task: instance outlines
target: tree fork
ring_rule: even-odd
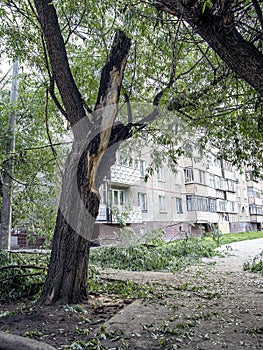
[[[51,1],[47,0],[35,0],[35,5],[37,10],[39,22],[44,35],[53,75],[59,90],[65,109],[67,118],[73,128],[74,140],[71,152],[68,157],[63,178],[60,206],[58,210],[52,245],[52,249],[47,276],[39,303],[47,305],[58,303],[77,303],[87,298],[87,280],[90,245],[90,238],[98,212],[100,203],[97,189],[104,177],[99,173],[103,167],[103,173],[109,169],[118,147],[112,144],[115,132],[118,132],[114,125],[117,114],[117,109],[124,72],[131,44],[130,39],[121,31],[116,32],[109,57],[102,71],[98,97],[92,122],[86,117],[82,99],[70,70],[64,42],[61,34],[55,9]],[[89,218],[88,222],[82,221],[81,210],[83,203]],[[84,129],[80,126],[83,121],[87,123]],[[76,225],[74,226],[68,218],[72,218]],[[106,164],[101,165],[102,158]],[[81,199],[81,203],[78,202],[78,195]],[[105,157],[105,153],[111,156]]]

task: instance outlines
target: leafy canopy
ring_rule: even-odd
[[[168,155],[171,166],[175,164],[178,156],[191,153],[192,148],[198,147],[203,148],[217,147],[221,156],[238,165],[245,163],[258,174],[262,167],[262,103],[258,93],[240,79],[227,67],[213,50],[181,19],[159,10],[150,3],[126,1],[52,1],[56,8],[73,75],[88,110],[93,110],[96,101],[101,71],[108,54],[115,31],[120,27],[132,40],[133,44],[125,72],[120,107],[120,121],[127,123],[126,101],[130,101],[133,111],[133,122],[150,113],[156,96],[161,92],[160,104],[161,116],[146,128],[135,134],[137,144],[152,143],[153,171]],[[17,107],[19,111],[16,155],[19,159],[19,166],[15,169],[21,182],[29,182],[26,176],[36,176],[37,166],[45,172],[48,182],[54,175],[54,164],[51,160],[54,155],[49,148],[36,151],[26,150],[34,147],[47,144],[46,123],[47,117],[54,142],[60,133],[65,132],[60,114],[46,91],[51,89],[52,75],[34,7],[29,1],[1,1],[1,17],[0,34],[3,39],[1,43],[0,54],[4,54],[13,59],[18,58],[24,70],[20,80],[20,101]],[[233,7],[237,28],[248,41],[260,45],[259,35],[261,23],[251,0]],[[199,1],[204,16],[211,11],[220,15],[221,8],[212,1]],[[3,139],[5,139],[7,114],[4,118]],[[8,108],[4,103],[1,107],[4,116]],[[61,103],[56,87],[54,88],[58,103]],[[28,156],[31,161],[24,161]],[[39,181],[34,177],[34,183]]]

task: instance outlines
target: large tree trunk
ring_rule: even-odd
[[[82,146],[75,142],[66,162],[65,171],[62,182],[62,188],[61,195],[52,244],[51,258],[49,264],[48,275],[44,287],[40,302],[46,304],[51,304],[57,301],[61,303],[77,303],[87,298],[87,278],[90,244],[94,223],[98,214],[99,206],[99,198],[96,192],[91,191],[87,177],[87,165],[81,156]]]
[[[58,301],[61,303],[77,303],[87,298],[87,277],[89,253],[89,241],[85,239],[73,230],[64,218],[60,210],[58,210],[57,220],[52,245],[52,251],[49,266],[48,274],[41,297],[39,302],[48,305],[52,304]]]
[[[51,259],[50,260],[48,274],[44,287],[43,292],[40,298],[39,302],[46,305],[52,304],[58,301],[63,304],[77,303],[86,299],[87,297],[87,281],[90,241],[85,239],[73,230],[67,222],[59,209],[58,211],[56,225],[52,245]],[[92,232],[92,224],[90,229]]]
[[[51,0],[34,0],[35,6],[38,14],[38,18],[45,40],[52,72],[52,77],[55,81],[61,96],[63,103],[65,115],[71,126],[74,139],[72,149],[67,159],[63,178],[61,195],[52,245],[52,249],[47,278],[40,299],[40,303],[47,305],[57,302],[66,303],[76,303],[87,298],[87,278],[90,244],[94,225],[99,209],[99,199],[98,188],[111,165],[118,147],[118,142],[124,139],[128,135],[130,127],[126,128],[115,123],[118,109],[118,104],[124,71],[131,43],[130,39],[121,31],[116,32],[110,54],[102,71],[97,101],[94,114],[87,117],[81,96],[70,70],[64,42],[59,26],[56,11]]]
[[[66,304],[77,303],[86,299],[88,295],[87,290],[88,265],[90,249],[95,221],[98,214],[100,201],[97,190],[116,159],[115,155],[121,140],[126,138],[129,132],[129,128],[112,128],[112,136],[109,141],[109,147],[105,152],[99,165],[93,164],[93,168],[89,168],[89,159],[97,156],[95,145],[99,142],[98,138],[94,139],[87,146],[82,142],[74,142],[70,154],[68,155],[62,182],[62,189],[52,244],[51,256],[49,264],[48,273],[41,297],[39,301],[42,304],[49,305],[57,302]],[[96,174],[94,181],[90,178],[94,168],[98,168]],[[85,130],[84,119],[81,123],[82,127],[82,131]],[[90,187],[91,182],[95,185]]]

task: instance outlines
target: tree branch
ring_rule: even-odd
[[[263,55],[252,43],[247,41],[237,30],[234,23],[232,14],[230,9],[225,9],[221,13],[214,14],[212,10],[207,9],[202,14],[202,4],[197,0],[190,0],[186,1],[176,0],[159,0],[155,6],[160,10],[182,19],[188,23],[207,43],[221,58],[239,77],[243,79],[259,93],[263,98]]]
[[[1,280],[0,279],[0,283],[3,283],[9,280],[16,279],[14,278],[21,277],[30,277],[38,275],[42,275],[42,273],[40,272],[35,272],[37,273],[32,273],[16,274],[14,275]]]
[[[47,267],[43,267],[34,265],[6,265],[8,266],[4,266],[0,267],[0,271],[1,271],[14,268],[26,269],[29,268],[36,269],[47,270]]]
[[[106,150],[108,149],[110,141],[114,132],[113,127],[118,111],[118,106],[123,77],[124,72],[129,52],[131,45],[131,41],[124,32],[117,29],[113,42],[110,54],[105,65],[102,70],[97,100],[93,117],[94,126],[98,132],[91,142],[90,142],[86,151],[85,158],[87,172],[86,176],[89,180],[89,190],[94,193],[96,193],[96,175],[102,159]]]
[[[252,2],[256,12],[258,18],[261,26],[261,30],[263,31],[263,17],[261,9],[259,4],[257,0],[252,0]]]
[[[127,108],[128,123],[132,123],[133,118],[132,117],[132,111],[130,101],[129,95],[125,92],[124,95]]]
[[[111,51],[107,61],[102,71],[101,76],[99,90],[95,110],[103,108],[108,104],[118,104],[123,75],[128,55],[131,45],[131,40],[126,36],[124,32],[118,30],[116,32]],[[115,94],[112,97],[112,92]]]
[[[61,96],[66,112],[66,117],[72,127],[81,119],[87,115],[82,101],[81,95],[77,87],[71,72],[68,60],[64,41],[60,29],[56,11],[51,0],[34,0],[39,22],[44,36],[49,57],[52,70],[52,75],[54,78]]]

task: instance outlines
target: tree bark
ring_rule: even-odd
[[[68,157],[62,185],[62,193],[57,217],[47,278],[44,287],[40,302],[44,304],[51,304],[56,302],[71,303],[77,303],[87,297],[87,279],[90,242],[94,224],[99,208],[99,200],[98,187],[102,181],[103,175],[109,168],[118,147],[117,143],[125,139],[130,135],[131,125],[125,125],[115,123],[123,75],[131,43],[122,31],[117,31],[108,60],[103,68],[96,106],[94,115],[88,117],[79,91],[69,66],[66,49],[59,25],[55,8],[52,0],[34,0],[39,22],[45,41],[52,73],[52,77],[57,85],[65,111],[66,116],[72,128],[75,139],[72,150]],[[263,97],[263,56],[253,45],[245,40],[237,30],[231,16],[231,10],[223,11],[219,16],[208,10],[202,13],[202,2],[195,0],[159,0],[155,5],[160,11],[165,11],[186,21],[236,73],[258,91]],[[149,118],[142,121],[148,122]]]
[[[60,202],[57,216],[47,277],[39,303],[47,305],[57,303],[77,303],[87,298],[87,281],[90,244],[94,225],[99,209],[100,203],[98,189],[103,179],[105,173],[109,170],[118,147],[117,143],[122,137],[119,129],[114,126],[122,81],[131,42],[122,31],[117,31],[115,36],[110,54],[102,72],[94,116],[87,117],[81,96],[70,70],[66,50],[59,26],[56,12],[51,0],[35,0],[35,5],[39,21],[45,40],[53,76],[58,87],[66,113],[66,117],[71,125],[74,138],[72,149],[67,159],[63,176]]]
[[[80,119],[86,116],[86,113],[81,96],[71,72],[67,56],[67,54],[64,42],[59,25],[56,11],[52,3],[52,0],[36,0],[34,1],[38,16],[38,20],[40,24],[45,40],[49,57],[52,73],[52,78],[56,83],[67,114],[67,118],[71,126],[75,125]]]
[[[90,248],[95,221],[98,214],[100,201],[98,193],[96,190],[102,182],[105,175],[109,170],[111,165],[115,162],[115,155],[119,145],[116,143],[108,150],[104,153],[103,163],[99,166],[95,181],[95,192],[93,186],[91,190],[88,176],[89,170],[87,161],[92,153],[90,143],[87,148],[80,143],[75,141],[66,163],[63,179],[61,195],[52,244],[51,256],[48,269],[48,273],[39,302],[40,304],[49,305],[53,304],[57,302],[65,304],[78,303],[87,299],[88,295],[87,288],[88,267]],[[97,142],[93,140],[92,147]]]
[[[235,23],[234,13],[231,9],[231,1],[222,1],[220,11],[216,11],[207,7],[203,14],[202,7],[202,1],[196,0],[159,0],[156,6],[159,10],[169,13],[187,22],[208,44],[221,58],[239,77],[243,79],[263,97],[263,54],[256,48],[254,44],[246,40],[236,28]]]

